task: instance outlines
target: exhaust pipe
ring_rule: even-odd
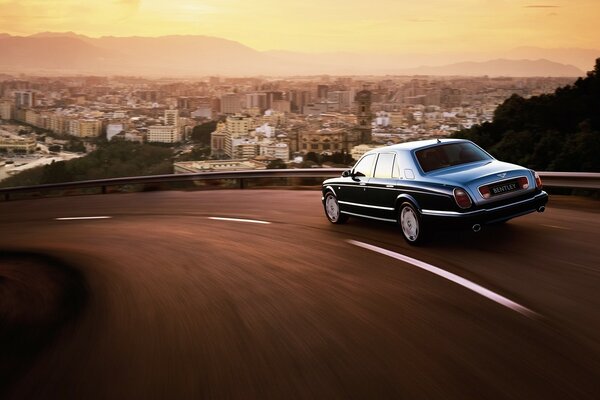
[[[479,224],[474,224],[472,227],[473,232],[477,232],[476,233],[480,231],[481,229],[481,225]]]
[[[541,206],[536,210],[541,213],[545,211],[545,206]]]

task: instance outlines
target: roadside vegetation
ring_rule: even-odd
[[[0,182],[0,187],[10,187],[98,179],[119,177],[164,174],[169,174],[173,172],[172,159],[172,149],[167,147],[127,142],[107,142],[99,145],[97,149],[83,157],[67,161],[54,162],[51,164],[30,169],[8,178]]]
[[[525,99],[517,95],[512,96],[496,109],[493,122],[480,125],[455,133],[453,137],[472,140],[489,151],[494,156],[504,161],[520,164],[536,170],[549,171],[573,171],[600,172],[600,57],[593,71],[589,72],[585,78],[580,78],[572,85],[557,89],[553,94],[543,95]]]

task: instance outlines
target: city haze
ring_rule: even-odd
[[[538,2],[518,0],[486,1],[457,0],[453,1],[428,0],[418,2],[389,0],[320,2],[313,0],[299,2],[220,0],[192,1],[118,0],[97,2],[23,0],[19,1],[0,1],[0,72],[76,73],[168,75],[193,76],[205,74],[242,75],[355,74],[393,74],[543,76],[582,76],[599,54],[600,30],[596,20],[600,12],[600,3],[593,0]]]
[[[92,37],[123,36],[207,35],[237,41],[260,51],[281,50],[316,53],[325,52],[343,52],[389,54],[433,52],[502,52],[522,45],[546,48],[595,48],[600,41],[600,26],[596,23],[600,12],[600,3],[595,0],[557,0],[540,2],[529,0],[477,1],[467,0],[427,0],[418,2],[403,0],[344,0],[288,2],[269,0],[257,0],[250,2],[239,0],[206,0],[202,1],[174,0],[167,2],[156,0],[128,0],[94,1],[59,0],[49,1],[32,0],[4,1],[0,2],[0,25],[3,31],[15,35],[25,36],[44,31],[62,32],[73,31]]]

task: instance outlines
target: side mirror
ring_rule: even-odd
[[[345,170],[344,172],[343,170],[342,177],[350,177],[351,175],[351,170]]]

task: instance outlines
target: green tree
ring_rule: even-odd
[[[210,147],[210,134],[216,130],[217,125],[217,121],[210,121],[205,123],[195,126],[192,131],[191,138],[193,141]]]
[[[600,172],[599,158],[600,135],[600,57],[596,62],[593,70],[587,73],[586,78],[579,78],[574,84],[559,88],[553,93],[525,99],[517,95],[512,96],[496,109],[493,122],[480,125],[455,133],[453,137],[470,139],[487,149],[495,156],[506,161],[518,163],[539,170],[556,170]]]
[[[267,169],[286,169],[287,167],[286,163],[281,159],[278,158],[269,162],[267,166]]]

